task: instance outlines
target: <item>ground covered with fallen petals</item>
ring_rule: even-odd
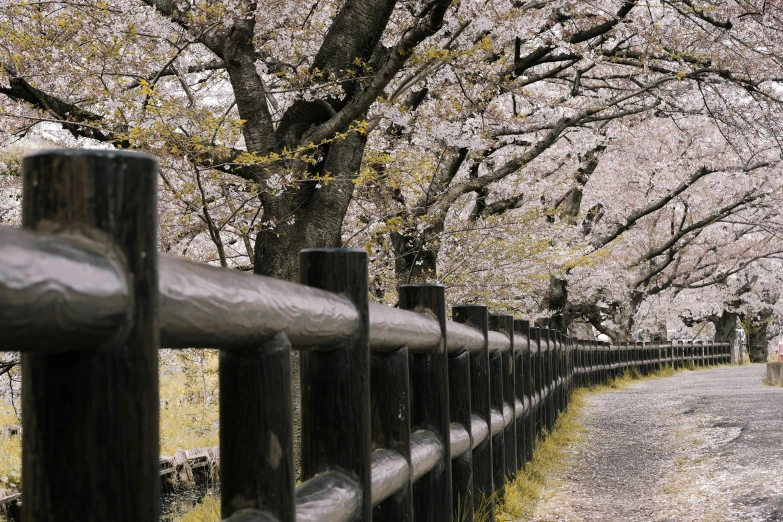
[[[602,391],[588,395],[578,414],[579,421],[587,430],[564,454],[567,465],[555,470],[548,479],[530,520],[555,521],[654,521],[662,522],[711,521],[783,521],[783,467],[780,462],[783,445],[783,389],[763,385],[764,364],[681,372],[671,377],[635,381],[623,389]]]

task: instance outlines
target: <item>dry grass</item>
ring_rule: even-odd
[[[221,519],[220,513],[221,509],[220,502],[220,495],[216,493],[212,492],[205,496],[201,503],[197,504],[193,509],[183,516],[176,518],[174,522],[215,522]]]
[[[21,441],[19,437],[12,437],[5,440],[0,439],[0,491],[7,488],[13,489],[19,487],[21,480]]]
[[[218,385],[218,353],[214,350],[193,350],[185,352],[164,351],[160,358],[160,454],[165,455],[172,455],[179,450],[214,446],[218,444],[219,436],[219,415],[217,389]]]
[[[567,458],[571,448],[582,440],[586,432],[580,418],[586,397],[594,391],[583,388],[573,393],[567,410],[557,421],[551,434],[536,443],[533,458],[517,476],[515,480],[506,486],[504,501],[496,507],[496,521],[501,522],[509,522],[519,520],[529,520],[537,503],[542,499],[545,492],[551,485],[549,477],[555,472],[565,469],[570,463]]]
[[[14,489],[19,487],[21,479],[21,441],[19,437],[13,437],[4,440],[0,437],[0,491],[7,488]],[[0,427],[18,424],[20,423],[12,406],[6,402],[0,399]]]

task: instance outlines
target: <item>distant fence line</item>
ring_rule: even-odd
[[[368,303],[368,258],[362,250],[314,249],[300,252],[300,285],[157,254],[157,164],[153,157],[129,152],[65,150],[32,154],[23,160],[23,229],[0,227],[0,350],[22,351],[23,391],[23,521],[157,522],[160,484],[157,352],[159,348],[220,348],[220,471],[222,518],[233,521],[439,521],[471,520],[482,503],[494,520],[494,500],[503,497],[505,483],[531,459],[535,440],[553,426],[575,387],[602,382],[633,367],[645,374],[661,367],[729,363],[728,344],[648,344],[583,341],[503,315],[488,314],[486,305],[455,305],[449,322],[441,284],[404,285],[399,288],[399,308]],[[300,350],[302,403],[302,484],[294,486],[291,350]]]

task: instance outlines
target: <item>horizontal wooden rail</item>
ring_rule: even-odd
[[[496,351],[499,352],[507,352],[510,348],[510,342],[509,338],[501,333],[494,331],[488,331],[488,348],[490,352]]]
[[[57,237],[35,233],[8,226],[0,226],[0,311],[0,322],[3,326],[3,333],[0,337],[0,350],[10,351],[31,350],[46,352],[65,350],[76,347],[104,342],[114,334],[125,321],[130,305],[129,291],[124,271],[109,249],[100,243],[81,237]]]
[[[358,312],[348,300],[336,294],[303,285],[194,262],[172,256],[160,255],[160,270],[161,346],[167,348],[198,348],[243,349],[264,344],[283,331],[296,350],[327,346],[355,333],[359,323]],[[0,224],[0,261],[6,268],[0,274],[0,320],[10,331],[0,339],[0,351],[65,351],[109,339],[121,326],[130,306],[127,284],[122,269],[101,244],[84,238],[39,234]],[[374,303],[370,305],[371,350],[392,351],[404,346],[411,352],[429,352],[440,342],[441,334],[437,321],[423,314]],[[449,352],[480,350],[484,342],[479,331],[467,326],[447,320]],[[510,342],[502,333],[490,332],[490,350],[507,350]]]
[[[355,334],[359,327],[359,314],[351,302],[340,295],[303,285],[211,266],[169,256],[160,256],[161,346],[169,348],[201,348],[242,349],[259,346],[272,339],[280,332],[284,332],[292,344],[301,349],[320,347]]]
[[[370,346],[373,351],[393,351],[405,346],[409,352],[428,352],[434,350],[440,342],[442,336],[440,326],[434,318],[416,312],[394,308],[377,303],[370,303],[369,307],[371,335]]]

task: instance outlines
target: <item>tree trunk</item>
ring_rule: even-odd
[[[580,321],[574,321],[570,323],[569,327],[571,331],[571,335],[577,339],[582,340],[595,340],[595,335],[594,335],[592,326],[588,322]]]
[[[635,329],[635,315],[644,298],[644,293],[635,290],[630,292],[626,300],[616,305],[612,314],[612,318],[615,328],[613,332],[606,332],[613,341],[632,340],[636,340]]]
[[[574,186],[555,203],[555,207],[559,209],[559,218],[573,226],[577,226],[577,218],[580,214],[584,188],[597,167],[599,155],[607,149],[606,145],[602,143],[585,153],[585,155],[580,157],[580,164],[573,176]],[[557,327],[565,331],[575,317],[570,314],[568,302],[567,280],[553,275],[550,279],[549,287],[541,308],[560,318],[555,321]],[[583,224],[584,235],[589,234],[589,228]]]
[[[768,345],[767,332],[769,321],[772,315],[772,309],[765,309],[755,314],[748,320],[744,321],[748,339],[748,351],[751,363],[762,363],[767,361],[768,357]]]
[[[720,316],[713,316],[710,320],[715,327],[715,343],[731,343],[735,340],[736,334],[736,325],[738,314],[733,312],[723,311]]]
[[[737,345],[736,327],[738,314],[733,312],[729,312],[724,310],[720,316],[714,315],[709,319],[713,324],[715,328],[715,343],[729,343],[731,346],[731,360],[732,364],[738,363],[739,351]]]
[[[401,233],[394,233],[390,234],[395,256],[395,273],[398,284],[426,283],[436,280],[437,274],[437,260],[441,242],[436,238],[442,233],[443,229],[442,223],[440,226],[425,229],[420,233],[414,228]]]
[[[564,331],[568,328],[571,320],[565,313],[568,298],[567,287],[567,280],[550,275],[549,288],[541,307],[551,314],[552,320],[548,322],[551,324],[550,328],[555,328]]]
[[[265,220],[272,220],[277,223],[274,228],[263,230],[256,236],[254,271],[258,274],[291,281],[299,281],[299,268],[298,257],[300,250],[308,248],[336,248],[342,246],[341,234],[343,221],[353,195],[354,186],[352,180],[359,168],[366,141],[363,136],[352,135],[330,146],[325,162],[325,170],[338,179],[317,189],[315,180],[303,181],[297,190],[287,191],[278,196],[266,194],[263,198]],[[295,445],[294,460],[297,478],[301,470],[301,404],[299,352],[292,351],[292,369]]]

